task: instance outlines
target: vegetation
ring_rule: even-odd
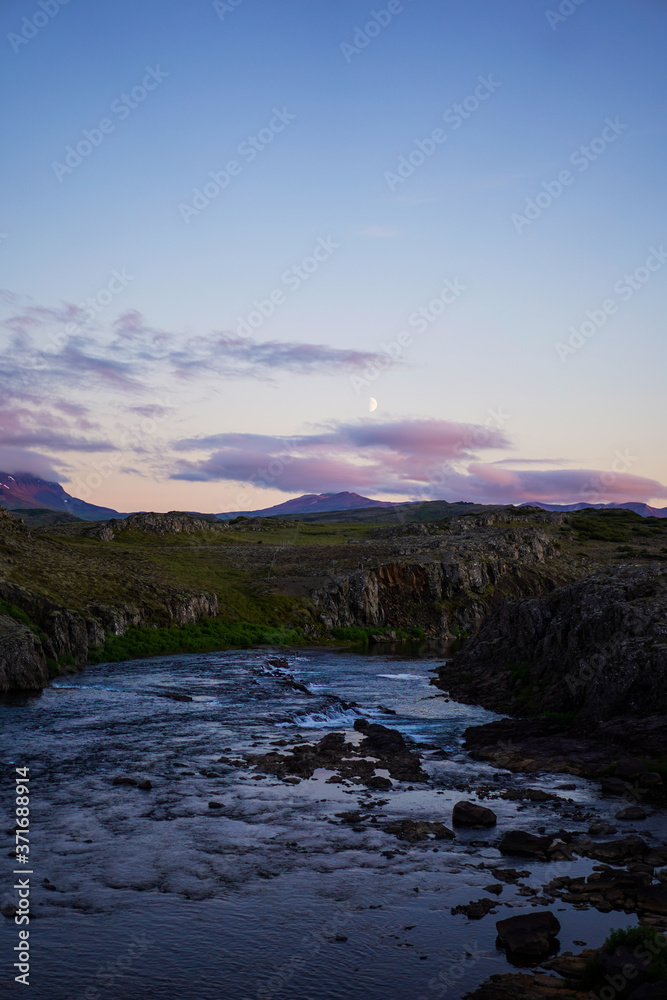
[[[627,981],[627,990],[618,993],[619,997],[624,996],[636,988],[639,982],[653,982],[667,979],[667,943],[663,934],[654,928],[642,925],[639,925],[624,929],[613,929],[601,949],[608,954],[613,954],[617,948],[631,949],[635,955],[646,967],[640,971],[639,977]],[[587,962],[582,984],[585,990],[596,991],[608,984],[603,961],[599,956]]]
[[[0,613],[16,620],[36,631],[35,627],[26,613],[14,605],[0,598]]]
[[[3,517],[0,533],[0,578],[43,596],[59,606],[104,619],[100,606],[137,615],[149,628],[121,638],[109,636],[102,656],[113,658],[218,648],[237,644],[238,630],[255,626],[258,643],[269,633],[279,636],[289,633],[319,641],[331,639],[319,618],[311,597],[362,569],[409,558],[410,542],[404,547],[404,537],[430,535],[426,551],[417,537],[415,552],[417,560],[436,560],[463,538],[479,544],[478,558],[485,559],[485,537],[529,535],[533,527],[550,537],[559,554],[544,566],[545,575],[562,584],[619,562],[619,558],[664,559],[667,554],[667,519],[646,518],[625,510],[587,510],[562,517],[532,509],[432,502],[394,507],[285,518],[238,517],[190,532],[156,533],[134,525],[117,531],[111,542],[100,538],[100,524],[40,511],[29,528],[14,517]],[[372,635],[392,630],[401,641],[436,633],[445,617],[456,642],[465,641],[467,612],[474,603],[488,605],[498,596],[516,596],[501,581],[482,591],[457,589],[437,602],[424,602],[418,592],[402,600],[388,626],[335,630],[336,640],[368,645]],[[208,633],[204,625],[174,629],[174,609],[194,594],[216,594],[221,612]],[[12,592],[8,597],[22,607],[0,602],[0,611],[31,627],[41,639],[44,621],[30,622],[31,607]],[[535,712],[540,713],[539,699],[531,690],[529,665],[513,663],[511,672],[521,698],[535,700]],[[531,587],[540,587],[532,569],[526,578]],[[52,661],[51,670],[67,668],[67,663]],[[238,640],[247,645],[249,631]]]
[[[628,542],[632,540],[653,538],[667,534],[667,519],[644,518],[632,511],[624,509],[610,510],[587,510],[576,512],[567,520],[576,534],[578,541]]]
[[[217,619],[208,619],[196,624],[167,628],[131,628],[122,636],[107,635],[104,648],[91,651],[89,658],[92,663],[122,661],[130,659],[193,652],[206,652],[232,647],[248,648],[257,644],[278,645],[295,645],[304,641],[304,635],[297,630],[266,627],[245,622],[229,624]]]
[[[355,627],[336,627],[332,629],[332,636],[337,639],[366,646],[370,644],[374,636],[381,637],[390,642],[394,638],[401,641],[422,639],[425,634],[424,629],[418,626],[414,626],[408,631],[397,629],[391,629],[393,636],[388,635],[387,630],[379,626],[371,627],[353,626]]]

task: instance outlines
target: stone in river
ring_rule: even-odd
[[[557,918],[549,911],[541,911],[507,918],[496,923],[499,938],[510,954],[538,959],[549,954],[552,948],[554,940],[560,929],[560,924]]]
[[[496,815],[492,810],[482,806],[465,800],[461,800],[454,805],[452,817],[452,821],[454,825],[466,826],[476,828],[490,827],[495,825],[497,821]]]
[[[499,846],[500,853],[522,855],[546,856],[546,853],[551,843],[551,838],[547,836],[536,836],[524,831],[518,830],[510,830],[505,833]]]

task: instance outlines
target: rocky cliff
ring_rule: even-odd
[[[18,688],[41,688],[48,680],[50,668],[51,674],[72,672],[88,663],[91,648],[103,648],[106,634],[122,635],[131,627],[151,624],[143,609],[125,605],[114,607],[91,601],[89,615],[82,615],[78,611],[62,607],[40,594],[6,581],[0,581],[0,597],[10,611],[10,615],[0,615],[0,692]],[[175,625],[191,624],[219,613],[219,603],[215,594],[175,594],[165,598],[162,617],[166,616]],[[28,622],[12,617],[12,611]]]
[[[186,625],[219,614],[219,601],[214,593],[189,591],[165,584],[149,576],[140,576],[126,559],[119,567],[109,566],[118,578],[113,599],[99,600],[99,591],[104,581],[105,563],[93,572],[90,588],[82,591],[77,608],[67,607],[67,600],[41,592],[41,585],[27,587],[16,581],[25,578],[28,566],[33,579],[41,581],[49,570],[56,585],[70,584],[73,575],[91,574],[92,564],[86,549],[70,552],[58,541],[44,538],[0,510],[0,564],[3,571],[15,579],[0,578],[0,692],[22,687],[34,689],[44,686],[49,676],[77,669],[88,662],[90,650],[104,646],[105,632],[121,636],[130,627],[142,625]]]
[[[473,519],[461,518],[451,524],[447,532],[429,540],[419,553],[412,546],[398,559],[367,567],[362,563],[356,571],[313,595],[323,623],[329,628],[352,625],[406,628],[419,625],[430,635],[444,636],[478,629],[492,604],[500,596],[536,595],[545,593],[563,581],[557,550],[546,532],[537,528],[492,522],[480,526]],[[424,525],[393,529],[392,537],[429,533]]]
[[[460,700],[479,703],[491,709],[519,714],[572,713],[581,726],[623,714],[641,716],[667,712],[667,569],[664,564],[657,566],[617,566],[535,598],[501,602],[488,616],[477,634],[439,671],[439,684]]]
[[[40,690],[48,682],[49,674],[45,656],[39,638],[30,627],[4,614],[0,614],[0,693],[15,689]]]

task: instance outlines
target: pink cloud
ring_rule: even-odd
[[[434,419],[334,425],[327,430],[294,436],[289,441],[268,435],[239,434],[215,435],[176,442],[176,451],[208,452],[208,456],[181,460],[171,478],[198,481],[235,481],[292,493],[335,492],[353,488],[358,491],[401,495],[413,500],[443,499],[502,504],[530,501],[604,503],[667,497],[667,488],[659,482],[625,472],[571,469],[536,469],[531,461],[514,460],[517,465],[528,464],[528,468],[512,469],[503,462],[470,461],[477,451],[509,448],[509,443],[502,431],[487,427]]]

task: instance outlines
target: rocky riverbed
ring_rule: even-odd
[[[31,766],[34,867],[33,932],[37,952],[32,995],[76,1000],[95,988],[101,997],[158,996],[272,998],[404,998],[545,996],[566,983],[553,958],[600,947],[612,928],[643,925],[660,930],[667,920],[661,874],[667,862],[663,813],[659,803],[642,802],[645,819],[616,818],[629,804],[622,791],[605,793],[597,780],[536,770],[524,775],[473,757],[465,743],[467,729],[496,723],[492,713],[450,699],[430,684],[439,660],[380,651],[375,657],[314,648],[285,656],[266,650],[234,651],[96,666],[58,680],[41,694],[3,704],[2,747],[10,766]],[[14,941],[11,890],[2,899],[4,945]]]

